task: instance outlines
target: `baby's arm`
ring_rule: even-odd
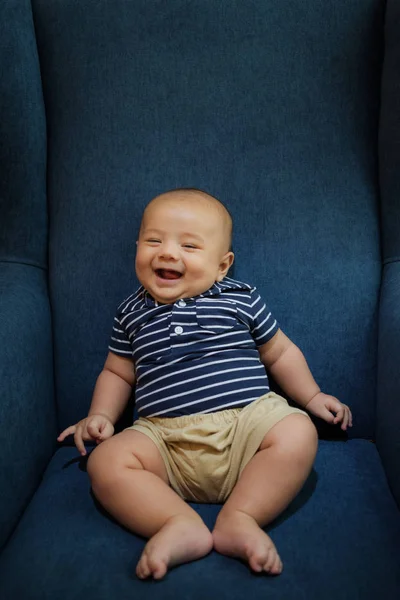
[[[76,446],[82,455],[86,454],[83,441],[94,440],[99,443],[112,436],[114,432],[114,425],[118,420],[126,406],[131,394],[135,380],[134,367],[131,359],[123,358],[109,351],[104,367],[97,380],[93,395],[91,406],[87,417],[63,431],[57,439],[61,442],[68,436],[73,434]]]
[[[122,357],[117,355],[109,351],[104,367],[97,380],[93,395],[92,401],[88,416],[95,414],[102,414],[108,418],[113,424],[119,419],[131,395],[133,386],[135,382],[134,366],[131,359]]]
[[[342,421],[342,430],[346,429],[348,425],[352,427],[352,417],[350,409],[336,398],[323,394],[313,377],[301,350],[279,329],[274,337],[265,344],[259,347],[260,357],[266,368],[285,392],[297,403],[311,412],[329,422],[336,424]],[[332,413],[337,413],[335,417]]]

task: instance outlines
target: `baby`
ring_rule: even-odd
[[[343,431],[353,424],[350,409],[335,398],[321,392],[297,346],[283,333],[253,286],[225,277],[235,258],[231,250],[232,219],[220,201],[197,189],[179,189],[155,197],[145,209],[137,242],[136,273],[142,287],[119,305],[105,365],[98,378],[88,416],[59,435],[60,442],[73,433],[77,449],[85,456],[84,441],[91,440],[99,444],[89,456],[87,468],[94,494],[109,513],[130,530],[149,539],[136,568],[137,577],[161,579],[170,567],[203,557],[213,549],[223,554],[245,560],[253,571],[278,575],[282,570],[282,561],[271,539],[262,529],[279,515],[298,493],[310,473],[317,450],[317,433],[308,415],[269,390],[267,371],[299,406],[330,423],[340,423]],[[223,503],[212,534],[187,501]],[[132,426],[113,437],[114,428],[134,389],[139,418]]]

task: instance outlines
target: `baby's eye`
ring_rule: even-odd
[[[161,240],[153,238],[150,238],[146,240],[148,243],[161,243]]]
[[[183,244],[183,246],[184,248],[195,249],[197,248],[197,246],[193,244]]]

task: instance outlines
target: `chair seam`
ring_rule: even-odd
[[[37,263],[32,262],[28,261],[24,261],[9,259],[0,259],[0,265],[1,263],[8,264],[15,264],[28,266],[40,269],[40,270],[47,271],[47,267],[42,266]]]
[[[392,257],[385,259],[384,258],[383,265],[385,265],[393,263],[400,262],[400,256],[394,256],[396,257]]]

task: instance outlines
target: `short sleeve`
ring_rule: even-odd
[[[255,288],[253,288],[251,294],[251,309],[252,321],[250,325],[250,332],[258,347],[269,341],[277,332],[279,328],[279,324],[267,307]]]
[[[128,338],[125,330],[117,313],[114,319],[114,323],[109,345],[109,350],[118,355],[124,357],[128,358],[132,356],[132,349],[131,344]]]

